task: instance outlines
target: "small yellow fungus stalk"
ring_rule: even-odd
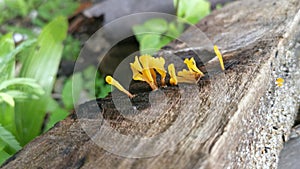
[[[168,67],[168,72],[170,76],[170,84],[173,85],[177,85],[178,82],[175,69],[174,64],[170,64]]]
[[[114,79],[110,76],[106,76],[106,77],[105,79],[107,83],[114,86],[119,90],[123,92],[131,98],[135,97],[128,91],[121,86],[119,82]]]
[[[214,45],[214,50],[219,60],[221,68],[223,69],[221,70],[225,70],[224,65],[223,58],[221,54],[221,53],[216,45]]]

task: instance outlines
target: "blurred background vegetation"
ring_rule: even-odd
[[[0,8],[3,12],[0,16],[0,164],[10,157],[37,136],[50,129],[56,123],[65,118],[74,111],[74,106],[77,106],[81,97],[90,98],[103,98],[111,91],[111,87],[106,85],[100,73],[94,74],[99,69],[95,66],[86,66],[81,72],[73,72],[73,64],[76,60],[83,45],[84,41],[76,36],[70,29],[70,20],[85,8],[91,6],[90,2],[75,0],[0,0]],[[141,51],[150,47],[158,50],[165,45],[181,34],[184,29],[182,24],[175,21],[168,22],[160,18],[156,18],[143,23],[145,24],[133,26],[133,32],[137,34],[148,30],[169,35],[170,37],[145,34],[136,37],[136,42],[139,42],[139,47]],[[197,23],[202,18],[210,13],[210,3],[204,0],[174,0],[174,7],[177,12],[177,16],[193,24]],[[74,81],[76,81],[76,85],[72,86]]]

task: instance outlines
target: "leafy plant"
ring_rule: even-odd
[[[14,32],[19,33],[23,35],[28,38],[36,38],[41,27],[43,27],[54,18],[58,16],[68,16],[72,15],[79,6],[78,0],[65,0],[64,3],[61,3],[61,0],[49,0],[44,1],[38,0],[0,0],[0,9],[6,11],[0,17],[0,24],[6,22],[7,20],[11,20],[14,22],[19,22],[17,16],[24,18],[21,20],[25,20],[26,24],[25,25],[31,27],[26,27],[18,25],[19,26],[9,25],[4,24],[0,27],[7,32]],[[75,60],[79,54],[80,48],[80,41],[76,39],[69,35],[65,41],[65,47],[63,51],[63,58],[69,60]],[[24,21],[20,22],[23,23]]]
[[[205,0],[174,0],[174,5],[177,10],[177,15],[180,19],[175,20],[168,23],[165,19],[159,18],[150,19],[141,25],[137,25],[133,26],[133,31],[140,45],[141,54],[151,54],[157,51],[170,42],[178,37],[184,30],[184,21],[189,22],[187,23],[193,24],[197,23],[201,19],[210,13],[210,3]]]
[[[19,143],[12,134],[11,132],[6,129],[0,124],[0,164],[1,164],[13,154],[19,150],[21,149],[21,147]]]
[[[15,49],[12,33],[5,35],[0,38],[0,94],[0,162],[2,162],[13,154],[29,141],[38,135],[42,132],[42,125],[44,121],[45,114],[49,106],[49,102],[53,103],[50,96],[60,60],[63,48],[62,43],[66,36],[67,28],[67,22],[65,17],[58,17],[48,24],[45,27],[37,40],[27,40],[17,47]],[[16,76],[15,67],[17,53],[20,57],[24,57],[21,70],[18,76]],[[50,122],[54,123],[56,119],[50,115],[50,118],[55,119]],[[31,52],[23,52],[28,50]]]
[[[93,97],[101,98],[105,97],[111,91],[111,87],[110,86],[105,84],[103,77],[99,74],[94,66],[89,66],[81,72],[78,72],[74,74],[69,78],[66,81],[63,88],[62,93],[62,100],[64,107],[68,110],[72,110],[78,103],[78,102],[80,95],[84,93],[88,98],[95,98]]]
[[[27,100],[17,102],[15,109],[16,122],[17,132],[17,139],[20,141],[21,145],[24,145],[35,137],[40,134],[47,107],[48,101],[51,96],[52,89],[57,72],[61,57],[63,49],[62,42],[66,38],[67,28],[67,21],[65,17],[58,17],[44,27],[41,33],[38,38],[36,43],[31,49],[27,56],[22,56],[26,58],[25,59],[20,72],[20,77],[32,78],[36,79],[38,83],[42,86],[46,93],[38,100],[27,99]]]
[[[11,32],[10,34],[5,35],[0,38],[0,75],[1,73],[0,82],[0,145],[0,164],[21,148],[19,141],[16,140],[17,133],[15,119],[15,110],[16,102],[28,99],[34,100],[40,98],[44,94],[44,90],[42,88],[34,79],[28,78],[21,78],[15,77],[15,56],[23,50],[31,46],[35,43],[35,40],[29,40],[25,42],[16,48],[15,48]]]
[[[18,17],[16,16],[27,17],[30,13],[30,17],[31,17],[34,24],[42,27],[43,26],[54,18],[58,16],[66,16],[70,15],[76,10],[79,5],[78,1],[76,0],[66,0],[62,4],[60,0],[53,0],[49,1],[49,0],[44,1],[38,0],[1,0],[0,3],[0,8],[2,11],[6,11],[0,17],[0,23],[2,23],[6,21]]]
[[[177,10],[177,16],[193,24],[196,24],[200,20],[206,16],[210,13],[210,4],[208,1],[204,0],[174,0],[174,5]]]
[[[77,1],[73,0],[64,0],[63,4],[61,1],[62,0],[53,0],[49,1],[45,1],[47,2],[41,4],[37,9],[37,15],[34,19],[33,17],[33,23],[39,26],[43,26],[51,20],[52,20],[53,17],[62,16],[69,16],[78,8],[79,4]]]

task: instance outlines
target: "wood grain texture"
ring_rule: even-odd
[[[224,54],[226,69],[225,74],[221,72],[216,72],[198,86],[192,85],[183,85],[179,87],[169,87],[160,90],[161,93],[149,93],[147,88],[135,86],[130,89],[138,96],[132,100],[132,104],[144,115],[150,115],[155,108],[163,110],[159,117],[149,121],[143,118],[139,121],[129,120],[117,110],[110,97],[89,102],[80,106],[76,114],[59,123],[51,130],[37,138],[26,146],[1,168],[167,168],[273,168],[277,166],[278,156],[284,141],[286,140],[298,109],[300,89],[299,55],[295,50],[299,45],[300,2],[296,0],[251,0],[234,2],[208,16],[197,25],[213,42],[219,46]],[[186,55],[192,51],[197,52],[197,45],[202,41],[190,28],[180,37],[194,46],[187,46],[178,42],[169,44],[169,52],[181,56]],[[124,139],[123,144],[119,144],[117,137],[103,128],[104,123],[124,136],[138,136],[139,139]],[[100,141],[113,144],[124,152],[123,156],[114,154],[100,147]],[[162,151],[153,156],[145,158],[127,158],[126,155],[148,156],[139,152],[151,152],[157,148],[148,145],[160,145]],[[168,131],[174,131],[167,140],[159,138],[150,144],[144,144],[142,138],[151,138]],[[276,86],[275,82],[278,77],[286,79],[283,87]],[[170,127],[177,125],[176,120],[180,120],[182,127],[171,130]],[[206,62],[208,68],[216,64],[217,60],[211,60]],[[117,102],[122,105],[126,97],[120,94]],[[163,97],[163,100],[150,99],[149,95],[155,98]],[[100,137],[101,134],[108,134],[106,138]],[[151,107],[152,103],[158,104]]]

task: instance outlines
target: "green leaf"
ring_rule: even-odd
[[[24,100],[16,100],[15,112],[15,116],[17,129],[17,138],[23,146],[24,145],[35,137],[41,133],[41,129],[46,112],[48,101],[47,97],[51,95],[52,90],[55,79],[61,58],[63,49],[62,41],[66,38],[67,32],[67,19],[64,17],[57,17],[52,21],[44,27],[36,43],[31,50],[27,56],[23,56],[25,60],[24,61],[22,68],[20,72],[20,76],[30,78],[36,79],[37,83],[42,86],[45,92],[44,96],[37,100],[32,99]]]
[[[12,156],[12,155],[9,154],[3,150],[1,150],[0,153],[0,165],[4,163],[8,158]]]
[[[32,99],[39,99],[41,95],[42,94],[38,93],[34,90],[25,92],[17,90],[8,90],[4,92],[9,95],[15,99],[19,100]]]
[[[38,39],[37,43],[34,47],[31,54],[27,56],[25,61],[21,70],[20,77],[28,77],[36,79],[39,84],[44,88],[47,94],[51,93],[55,78],[58,68],[60,61],[63,48],[62,41],[66,38],[66,34],[68,25],[65,17],[58,17],[54,19],[54,20],[44,27]]]
[[[200,20],[206,16],[210,13],[210,3],[208,1],[204,0],[193,0],[190,5],[188,9],[185,13],[185,19],[194,24],[196,24]],[[194,5],[194,7],[193,8],[190,6]]]
[[[58,0],[52,0],[50,1],[46,1],[39,6],[38,11],[38,20],[41,21],[49,21],[53,18],[57,17],[58,16],[69,16],[74,13],[75,10],[79,7],[79,3],[73,0],[64,0],[64,3],[60,3],[62,2]],[[40,24],[43,25],[44,25],[44,23]]]
[[[0,75],[0,82],[12,78],[14,74],[15,63],[13,59],[14,59],[14,56],[11,56],[11,58],[8,58],[7,54],[8,55],[13,51],[14,47],[14,42],[12,37],[12,33],[10,33],[5,35],[0,38]]]
[[[8,130],[15,135],[16,133],[15,116],[14,111],[14,107],[11,106],[5,102],[1,102],[3,103],[0,103],[0,124]]]
[[[163,33],[167,31],[168,27],[168,25],[167,21],[161,18],[154,18],[156,19],[151,19],[147,21],[144,23],[144,27],[145,27],[152,33],[162,34]]]
[[[19,87],[29,87],[34,89],[35,91],[36,89],[36,93],[40,93],[40,95],[44,94],[44,92],[40,85],[37,82],[36,84],[36,80],[29,78],[15,78],[13,79],[7,80],[1,83],[0,86],[0,90],[2,90],[12,87],[18,88]]]
[[[132,27],[133,31],[133,32],[136,38],[140,43],[145,33],[149,32],[149,31],[146,26],[145,28],[143,25],[136,25]]]
[[[180,0],[177,12],[177,16],[182,18],[193,24],[196,24],[201,19],[206,16],[210,13],[210,2],[209,2],[205,0]],[[174,3],[177,3],[177,1],[174,1]]]
[[[83,88],[83,81],[81,73],[74,73],[72,77],[68,79],[63,88],[62,95],[62,100],[66,108],[70,110],[71,109],[73,109],[74,105],[75,104],[76,104],[80,96],[80,94]]]
[[[160,48],[160,40],[161,36],[160,35],[152,34],[146,34],[148,35],[144,35],[140,43],[140,50],[142,54],[150,54],[150,55],[159,50]]]
[[[16,106],[15,105],[15,103],[13,97],[8,94],[4,93],[0,93],[0,103],[3,101],[10,105],[12,107]]]
[[[19,143],[11,133],[7,130],[0,124],[0,140],[4,142],[9,149],[12,150],[12,153],[16,152],[21,149],[21,147]]]
[[[14,73],[15,55],[16,55],[20,52],[26,48],[30,47],[34,42],[35,44],[36,40],[28,40],[22,43],[18,47],[14,49],[14,43],[11,36],[9,36],[9,39],[6,39],[7,43],[1,43],[2,41],[0,40],[0,48],[5,50],[0,50],[0,65],[4,65],[2,66],[0,66],[0,73],[4,75],[2,80],[5,80],[13,77]],[[0,79],[1,81],[1,76]]]

